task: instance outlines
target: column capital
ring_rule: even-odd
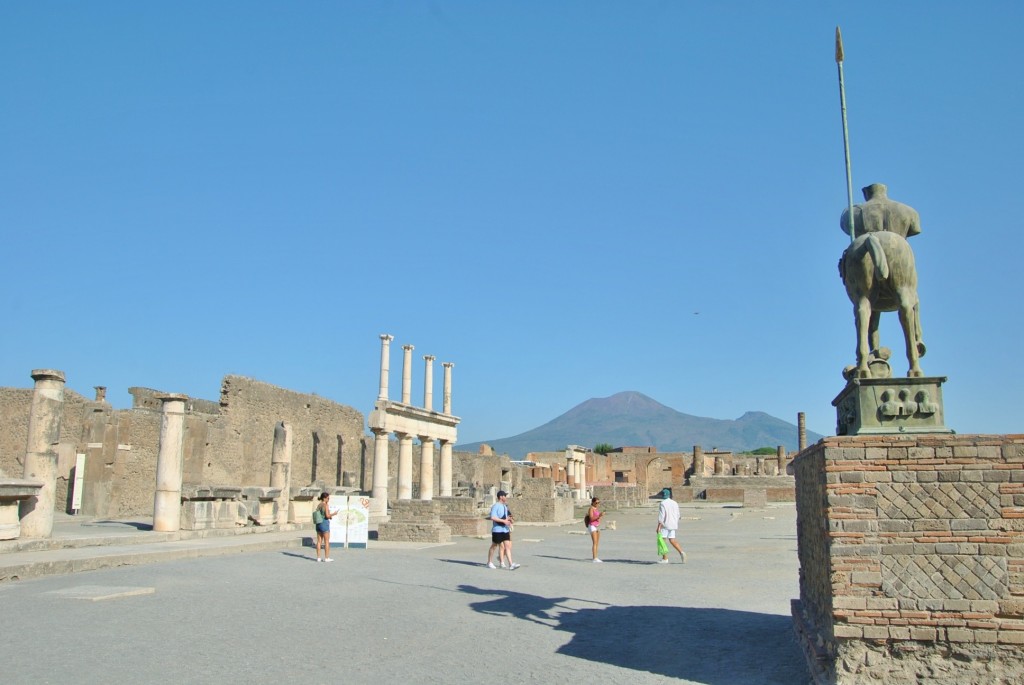
[[[186,402],[189,398],[188,394],[175,393],[163,393],[156,396],[157,399],[166,404],[170,402],[179,401]]]
[[[442,362],[443,367],[448,369],[453,368],[455,364],[452,362]]]
[[[432,362],[436,360],[436,356],[432,355],[424,355],[423,358],[425,361]]]
[[[410,351],[410,352],[415,349],[413,344],[407,344],[402,346],[404,351]]]
[[[52,369],[34,369],[31,373],[32,379],[36,381],[47,380],[54,380],[62,382],[65,382],[65,375],[63,371]]]
[[[389,334],[380,334],[380,339],[385,342],[391,342],[394,338],[395,337]]]

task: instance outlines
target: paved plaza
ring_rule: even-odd
[[[272,533],[294,539],[278,548],[240,553],[236,550],[161,562],[3,582],[0,586],[5,625],[0,654],[5,683],[213,682],[302,683],[698,683],[708,685],[807,684],[806,666],[793,635],[789,602],[799,596],[794,504],[779,504],[763,509],[699,504],[682,506],[681,536],[688,563],[656,564],[656,507],[609,512],[604,519],[617,527],[603,533],[600,565],[590,562],[590,542],[582,526],[517,525],[513,534],[516,571],[490,570],[483,565],[490,541],[458,537],[453,544],[374,543],[366,550],[333,550],[334,564],[313,563],[313,550],[293,541],[310,532]]]

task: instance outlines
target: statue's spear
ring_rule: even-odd
[[[838,69],[838,73],[843,133],[846,174],[848,197],[848,210],[847,214],[849,234],[851,243],[854,239],[853,188],[851,171],[850,152],[846,102],[843,68],[844,53],[840,28],[836,26],[836,42],[835,57]]]

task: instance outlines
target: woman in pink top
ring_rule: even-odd
[[[586,517],[586,524],[592,540],[592,561],[595,563],[602,563],[602,561],[598,556],[598,550],[600,535],[599,525],[602,514],[598,507],[600,500],[596,497],[592,499]]]

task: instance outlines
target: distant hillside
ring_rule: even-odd
[[[476,452],[481,444],[490,444],[497,453],[507,453],[514,459],[522,459],[529,452],[562,450],[571,443],[591,448],[600,443],[608,443],[614,446],[654,446],[661,452],[682,452],[692,450],[694,445],[732,451],[745,451],[767,446],[784,445],[788,451],[798,448],[798,426],[761,412],[748,412],[736,420],[724,420],[692,416],[676,411],[638,392],[626,391],[604,398],[594,398],[586,401],[544,425],[515,436],[457,445],[457,450]],[[807,431],[808,445],[820,439],[821,435]]]

